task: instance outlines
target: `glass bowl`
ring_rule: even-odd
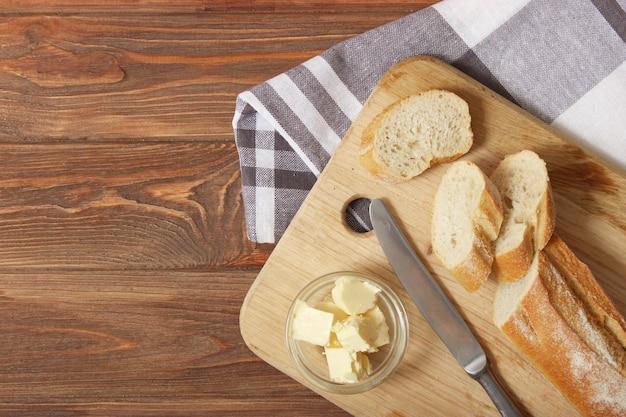
[[[378,386],[390,376],[399,366],[407,348],[409,329],[407,315],[403,304],[390,287],[377,277],[365,273],[349,271],[342,271],[328,274],[315,279],[303,288],[293,301],[288,313],[285,330],[285,340],[289,356],[294,365],[307,381],[319,388],[331,393],[352,394],[364,392]],[[377,304],[384,315],[389,329],[389,343],[380,347],[377,352],[367,354],[372,369],[369,374],[357,382],[345,383],[336,382],[330,379],[328,367],[324,354],[324,348],[304,341],[296,340],[291,337],[291,329],[296,301],[301,300],[314,307],[331,293],[337,279],[346,276],[355,277],[362,281],[367,282],[379,288]]]

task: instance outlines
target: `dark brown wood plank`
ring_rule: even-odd
[[[432,2],[355,0],[310,2],[302,0],[182,0],[97,1],[93,0],[25,0],[0,3],[0,294],[0,358],[0,415],[20,416],[117,415],[148,416],[347,416],[344,412],[256,357],[243,342],[239,328],[239,310],[245,295],[274,246],[253,244],[246,239],[238,161],[231,124],[237,94],[318,54],[341,41],[427,6]]]
[[[0,144],[0,271],[119,269],[153,269],[261,266],[273,246],[255,244],[247,240],[243,213],[238,156],[234,143],[182,142],[173,143],[115,143]]]
[[[266,14],[260,18],[258,13],[217,13],[194,15],[174,14],[119,14],[59,16],[55,15],[0,15],[0,113],[4,116],[0,128],[0,141],[87,140],[94,141],[117,140],[202,140],[231,141],[233,136],[231,123],[237,94],[302,62],[343,40],[400,17],[402,12],[381,12],[376,14],[326,13],[286,13]]]
[[[0,367],[0,415],[58,415],[162,415],[166,416],[227,415],[256,416],[261,415],[346,415],[343,412],[255,357],[247,348],[240,336],[238,323],[239,307],[257,272],[241,270],[236,273],[187,272],[173,271],[124,273],[0,274],[2,316],[0,332],[3,336],[0,352],[4,366]]]
[[[106,12],[149,13],[156,14],[170,12],[199,14],[220,11],[235,11],[248,12],[253,11],[257,13],[270,12],[297,11],[301,13],[314,13],[320,11],[336,11],[356,13],[374,13],[391,10],[401,11],[414,10],[431,5],[435,1],[396,0],[385,2],[376,2],[369,0],[344,0],[340,2],[326,1],[311,2],[307,0],[251,0],[247,1],[233,0],[184,0],[180,1],[162,0],[143,0],[133,1],[115,0],[111,1],[87,0],[78,1],[70,0],[22,0],[18,2],[4,2],[0,4],[0,12],[9,13],[99,13]]]

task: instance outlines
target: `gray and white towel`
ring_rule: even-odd
[[[237,100],[233,123],[242,176],[242,190],[248,238],[259,243],[278,241],[378,81],[391,66],[404,58],[415,55],[429,55],[449,63],[562,132],[575,141],[626,171],[626,0],[445,0],[434,5],[340,43],[318,56],[239,95]]]

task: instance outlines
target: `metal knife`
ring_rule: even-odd
[[[454,357],[469,375],[480,383],[494,403],[501,415],[505,417],[522,416],[521,412],[498,383],[491,372],[485,352],[457,310],[425,267],[381,199],[373,199],[370,206],[370,216],[375,233],[385,254],[397,276],[426,320],[442,340]]]

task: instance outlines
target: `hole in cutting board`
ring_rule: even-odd
[[[369,209],[371,200],[367,198],[361,197],[353,200],[347,205],[344,214],[344,219],[349,228],[358,233],[366,233],[373,230],[369,214]]]

